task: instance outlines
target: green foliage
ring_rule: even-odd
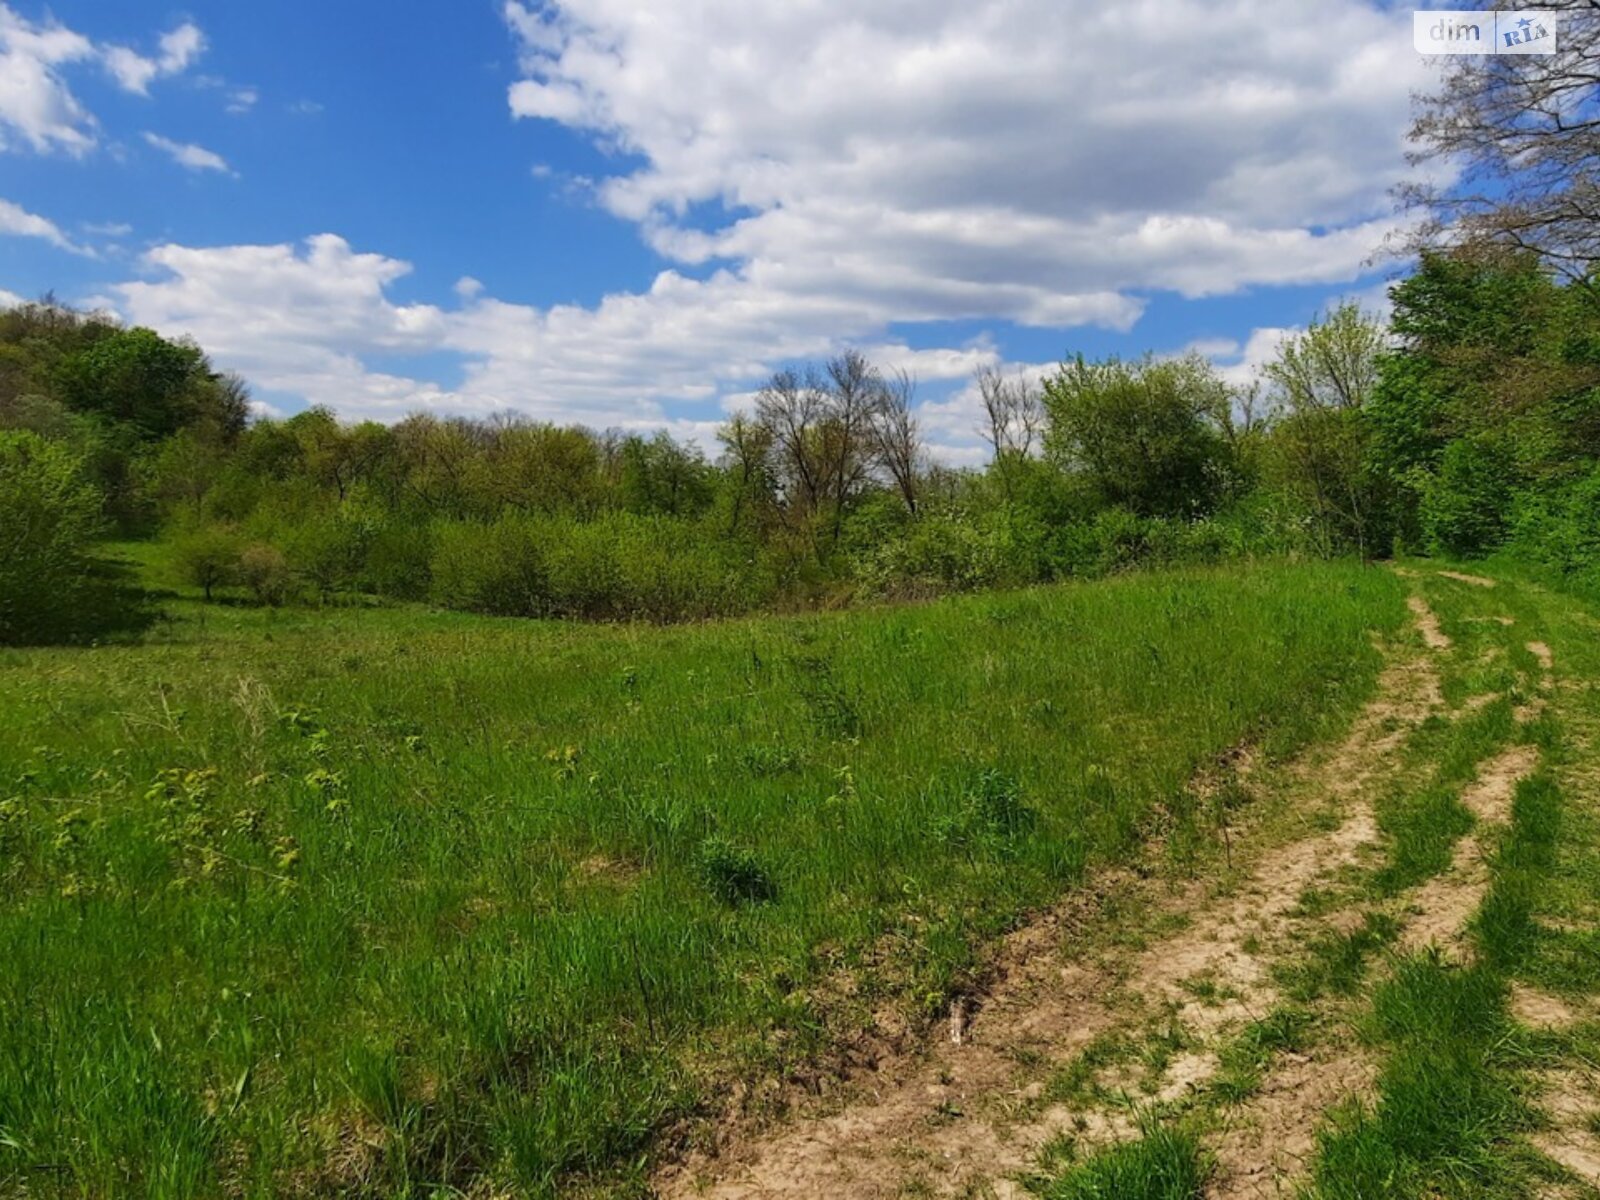
[[[1477,557],[1496,549],[1505,537],[1515,480],[1511,475],[1512,463],[1504,447],[1476,438],[1451,441],[1442,452],[1437,472],[1426,483],[1421,506],[1421,527],[1429,548],[1457,557]]]
[[[239,536],[232,530],[218,526],[202,525],[191,529],[174,539],[170,547],[170,562],[180,582],[201,589],[206,600],[211,600],[218,588],[230,586],[238,580],[241,546]]]
[[[171,435],[193,422],[200,412],[200,389],[209,378],[202,352],[193,345],[170,342],[145,327],[115,331],[57,364],[54,375],[55,388],[70,408],[137,429],[146,438],[157,439]]]
[[[89,579],[91,545],[101,527],[99,494],[84,480],[84,463],[66,447],[29,432],[0,432],[0,644],[59,638],[94,620],[93,605],[104,598]]]
[[[1226,432],[1230,394],[1207,361],[1196,356],[1173,360],[1143,359],[1129,362],[1114,358],[1092,364],[1080,355],[1044,381],[1044,403],[1050,419],[1045,442],[1048,454],[1068,472],[1081,476],[1107,505],[1125,507],[1139,516],[1190,516],[1210,512],[1227,490],[1234,464]]]
[[[447,606],[496,615],[574,617],[595,620],[684,620],[741,613],[760,606],[774,595],[773,576],[757,558],[703,536],[697,525],[668,518],[612,513],[587,521],[504,517],[489,524],[445,522],[434,530],[434,554],[430,568],[433,599]]]
[[[1146,1119],[1142,1138],[1103,1150],[1034,1189],[1044,1200],[1201,1200],[1211,1171],[1210,1160],[1193,1133]]]
[[[278,548],[268,543],[253,543],[246,546],[239,552],[236,569],[239,583],[249,591],[258,603],[270,606],[280,605],[289,597],[293,588],[293,577],[287,559]]]

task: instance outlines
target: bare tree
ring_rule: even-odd
[[[828,383],[826,402],[827,419],[823,426],[826,467],[831,485],[832,517],[832,542],[836,544],[842,531],[843,519],[848,506],[870,480],[874,465],[872,420],[883,391],[882,377],[864,355],[853,348],[828,361],[825,370]]]
[[[1019,371],[1010,377],[998,366],[986,366],[978,370],[975,377],[985,415],[985,424],[977,431],[990,445],[995,466],[1008,502],[1012,494],[1013,463],[1017,459],[1030,457],[1037,445],[1041,444],[1046,415],[1040,390],[1033,381]]]
[[[1415,181],[1401,190],[1402,201],[1424,216],[1419,227],[1402,241],[1406,251],[1477,237],[1536,251],[1550,266],[1583,280],[1600,256],[1600,112],[1593,99],[1600,82],[1600,3],[1595,0],[1518,0],[1496,6],[1555,12],[1557,51],[1551,54],[1464,55],[1450,59],[1436,91],[1419,97],[1412,133],[1412,164],[1450,166],[1451,183]],[[1540,19],[1529,14],[1530,29]]]
[[[773,450],[774,441],[771,428],[760,420],[753,419],[742,413],[737,413],[718,430],[718,438],[726,449],[722,459],[732,475],[735,489],[728,531],[735,534],[748,513],[759,505],[769,503],[771,490],[768,460]]]
[[[757,420],[770,432],[771,449],[784,502],[791,507],[800,506],[808,517],[815,513],[823,501],[827,487],[826,464],[822,452],[820,430],[829,408],[827,392],[812,373],[803,376],[792,370],[784,370],[773,375],[756,399]]]
[[[924,456],[918,423],[912,409],[916,388],[915,379],[903,370],[898,370],[880,382],[879,393],[872,412],[871,427],[877,458],[911,514],[917,514]]]
[[[774,375],[757,397],[754,425],[763,430],[767,448],[764,453],[780,508],[793,528],[810,536],[819,558],[840,539],[845,518],[853,505],[877,479],[886,478],[915,513],[923,451],[916,421],[911,411],[915,382],[902,372],[887,380],[860,351],[848,350],[825,363],[821,370],[783,371]],[[726,426],[721,440],[736,454],[735,441],[748,441],[751,430]]]

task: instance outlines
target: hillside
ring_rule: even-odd
[[[367,1194],[641,1188],[652,1170],[665,1194],[942,1194],[1034,1175],[1049,1195],[1191,1194],[1083,1191],[1097,1148],[1135,1133],[1241,1193],[1279,1170],[1337,1181],[1401,1158],[1416,1191],[1445,1168],[1432,1148],[1416,1163],[1386,1114],[1403,1104],[1406,1017],[1370,1015],[1467,987],[1494,1029],[1510,1031],[1526,996],[1582,1014],[1594,973],[1592,784],[1581,762],[1593,726],[1591,617],[1550,592],[1354,566],[1312,565],[1145,576],[906,608],[656,629],[508,622],[414,609],[293,611],[173,603],[176,617],[131,646],[3,652],[4,870],[0,1177],[31,1194]],[[1510,1189],[1544,1172],[1517,1138],[1535,1127],[1527,1068],[1582,1060],[1593,1026],[1517,1033],[1515,1055],[1468,1038],[1454,1067],[1482,1079],[1494,1112],[1468,1112],[1448,1163]],[[1378,1108],[1313,1142],[1336,1102],[1364,1096]],[[1444,957],[1395,958],[1435,942]]]

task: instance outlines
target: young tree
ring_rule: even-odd
[[[774,485],[769,465],[774,443],[771,427],[742,413],[737,413],[718,430],[717,436],[724,448],[722,464],[727,476],[731,499],[729,506],[729,536],[737,536],[746,522],[770,510],[774,499]]]
[[[877,458],[912,517],[918,513],[920,489],[925,463],[918,422],[912,410],[916,387],[915,380],[902,369],[881,381],[878,395],[870,413],[870,427]]]
[[[0,432],[0,643],[15,643],[48,637],[82,624],[95,614],[80,611],[92,593],[87,584],[89,547],[100,528],[100,498],[85,480],[82,462],[66,447],[27,431]]]
[[[211,602],[215,588],[230,584],[236,579],[241,547],[239,540],[232,531],[216,526],[207,525],[194,528],[179,537],[173,545],[173,565],[181,579],[192,586],[201,588],[205,600]]]
[[[1351,303],[1344,303],[1300,333],[1284,338],[1276,357],[1261,370],[1275,416],[1268,455],[1274,482],[1308,509],[1326,549],[1349,545],[1364,554],[1373,542],[1382,496],[1381,484],[1369,467],[1369,428],[1364,415],[1378,382],[1380,357],[1385,341],[1382,325]]]
[[[1008,504],[1014,499],[1016,464],[1031,457],[1042,436],[1046,416],[1039,388],[1021,372],[1009,377],[997,366],[985,366],[976,373],[975,380],[986,419],[978,431],[991,448],[992,461]]]

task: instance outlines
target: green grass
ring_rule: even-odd
[[[1209,1087],[1212,1098],[1224,1105],[1237,1105],[1258,1092],[1265,1071],[1280,1053],[1297,1051],[1303,1045],[1314,1017],[1307,1010],[1286,1005],[1276,1008],[1265,1017],[1248,1025],[1219,1051],[1219,1071]]]
[[[1491,842],[1491,886],[1471,925],[1475,955],[1462,964],[1433,952],[1399,960],[1373,994],[1367,1035],[1383,1061],[1374,1103],[1348,1105],[1322,1132],[1312,1194],[1318,1200],[1353,1200],[1366,1196],[1504,1198],[1532,1195],[1538,1182],[1560,1176],[1522,1140],[1540,1119],[1522,1098],[1529,1088],[1527,1073],[1551,1054],[1552,1035],[1522,1029],[1511,1019],[1509,1000],[1511,980],[1559,972],[1541,916],[1594,875],[1595,844],[1571,844],[1559,775],[1567,755],[1556,720],[1550,713],[1519,730],[1511,719],[1511,703],[1530,695],[1538,664],[1522,645],[1527,637],[1550,637],[1560,648],[1557,667],[1589,678],[1599,668],[1583,614],[1528,587],[1450,591],[1442,580],[1426,584],[1457,647],[1444,673],[1446,697],[1480,696],[1487,685],[1502,697],[1473,714],[1433,723],[1412,748],[1428,765],[1428,784],[1415,798],[1396,793],[1380,806],[1380,819],[1390,837],[1388,863],[1376,874],[1377,891],[1390,895],[1447,866],[1453,843],[1472,823],[1456,798],[1474,766],[1519,737],[1540,747],[1543,766],[1516,787],[1509,824]],[[1511,627],[1482,619],[1493,612],[1515,616]],[[1575,991],[1600,985],[1593,977],[1569,980]]]
[[[1377,895],[1393,896],[1445,870],[1451,864],[1455,843],[1473,827],[1473,816],[1460,801],[1460,792],[1474,777],[1476,767],[1516,735],[1511,702],[1503,696],[1473,713],[1452,719],[1435,717],[1426,722],[1407,751],[1411,756],[1427,764],[1425,778],[1419,782],[1404,781],[1399,789],[1381,798],[1378,805],[1379,824],[1387,840],[1387,864],[1372,880]]]
[[[393,609],[287,612],[174,604],[173,618],[127,646],[0,652],[0,1112],[0,1191],[33,1195],[412,1194],[490,1186],[548,1195],[576,1175],[635,1174],[662,1124],[703,1104],[732,1072],[780,1076],[809,1065],[887,1000],[932,1013],[972,978],[992,937],[1102,864],[1183,823],[1190,776],[1242,739],[1278,754],[1338,726],[1370,688],[1378,661],[1368,630],[1399,627],[1402,587],[1387,571],[1308,565],[1150,576],[910,608],[668,629],[578,627]]]
[[[1080,1163],[1068,1166],[1052,1178],[1032,1182],[1031,1188],[1045,1200],[1201,1200],[1211,1165],[1194,1132],[1146,1119],[1142,1137],[1095,1153]]]
[[[1356,1105],[1342,1113],[1323,1134],[1314,1178],[1318,1200],[1360,1200],[1370,1196],[1519,1195],[1529,1177],[1530,1157],[1513,1142],[1513,1135],[1532,1126],[1531,1116],[1519,1097],[1514,1078],[1516,1062],[1504,979],[1488,966],[1456,967],[1431,954],[1401,961],[1393,978],[1377,989],[1373,1009],[1374,1036],[1386,1052],[1376,1103],[1369,1109]]]
[[[1328,994],[1347,996],[1353,994],[1361,983],[1370,957],[1393,942],[1399,933],[1399,924],[1392,916],[1378,912],[1367,912],[1360,927],[1344,933],[1330,931],[1316,936],[1309,941],[1306,954],[1285,964],[1276,974],[1290,999],[1303,1004]]]

